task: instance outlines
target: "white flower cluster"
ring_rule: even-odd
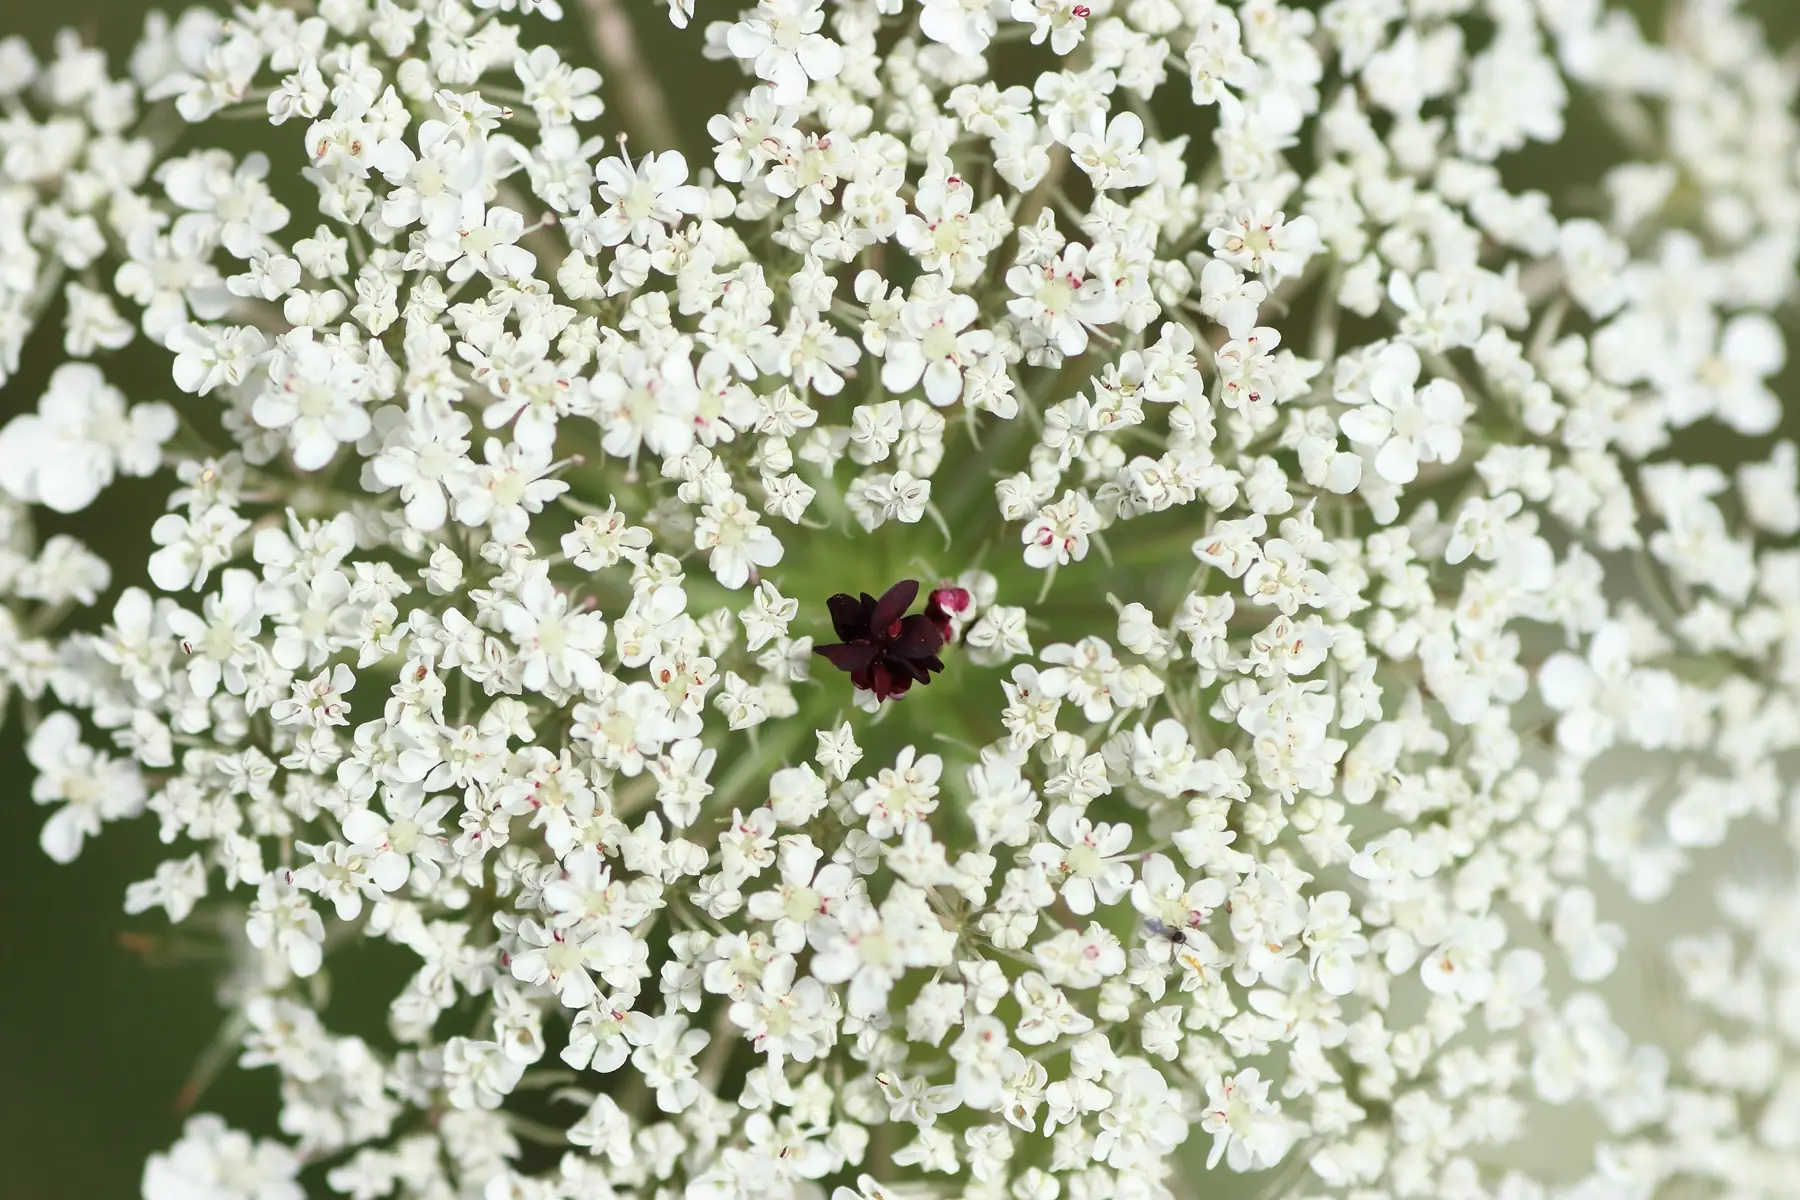
[[[1268,1172],[1287,1195],[1511,1200],[1791,1195],[1800,1157],[1800,905],[1795,858],[1717,898],[1727,929],[1671,947],[1694,1032],[1674,1056],[1615,1020],[1627,901],[1657,902],[1746,821],[1800,846],[1790,758],[1800,742],[1800,454],[1773,439],[1784,338],[1772,317],[1800,281],[1800,77],[1730,0],[1676,0],[1663,42],[1593,0],[939,0],[761,0],[685,36],[746,77],[702,161],[609,139],[600,75],[553,48],[554,0],[324,0],[151,21],[125,81],[71,37],[43,64],[15,38],[0,47],[0,372],[46,313],[63,313],[65,357],[38,406],[0,429],[0,669],[22,698],[46,852],[67,862],[106,821],[153,813],[174,856],[127,893],[127,910],[229,914],[241,1064],[280,1075],[282,1141],[257,1142],[204,1115],[144,1172],[146,1200],[290,1200],[311,1184],[359,1200],[773,1200],[778,1197],[1129,1200],[1203,1195],[1198,1168]],[[816,662],[827,597],[927,545],[926,573],[967,591],[931,691],[882,702]],[[114,479],[171,470],[173,490],[140,558],[111,567],[67,534],[35,543],[28,509],[86,510]],[[348,942],[385,943],[412,965],[379,1039],[331,1032],[316,984]],[[1511,185],[1517,150],[1560,142],[1573,104],[1608,122],[1617,152],[1566,198]],[[1603,1122],[1585,1176],[1534,1176],[1526,1123],[1535,1106],[1580,1104]],[[132,403],[89,361],[141,335],[167,351],[175,402]],[[275,127],[262,154],[199,148],[209,120],[251,114]],[[1691,428],[1755,438],[1735,472],[1693,461]],[[104,629],[51,637],[61,617],[106,595]],[[885,744],[899,706],[925,736]]]

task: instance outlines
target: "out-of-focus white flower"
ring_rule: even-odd
[[[41,504],[57,512],[72,513],[87,508],[120,472],[133,477],[151,475],[162,465],[162,448],[176,432],[177,417],[166,403],[150,402],[127,406],[124,394],[107,382],[98,367],[84,363],[68,363],[56,368],[34,414],[17,416],[0,429],[0,484],[15,500]]]

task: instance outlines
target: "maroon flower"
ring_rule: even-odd
[[[954,641],[955,633],[953,623],[956,618],[968,612],[972,605],[972,598],[967,590],[959,587],[947,585],[935,589],[929,594],[926,614],[938,628],[946,643]]]
[[[936,589],[931,593],[924,613],[905,616],[920,588],[917,580],[904,580],[891,587],[879,600],[866,593],[856,597],[844,592],[830,597],[827,603],[840,643],[815,647],[815,652],[849,674],[855,687],[874,692],[878,701],[904,694],[914,682],[928,684],[931,674],[944,670],[938,653],[953,636],[953,617],[968,610],[971,598],[965,589],[950,587]]]

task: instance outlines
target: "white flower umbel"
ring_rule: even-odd
[[[650,65],[631,28],[662,7],[605,0],[331,0],[150,18],[123,80],[71,33],[47,57],[0,39],[0,377],[17,401],[0,433],[0,684],[22,728],[44,851],[67,864],[111,822],[153,813],[169,856],[142,866],[124,909],[217,936],[240,1063],[279,1075],[281,1139],[259,1142],[203,1115],[143,1171],[146,1200],[356,1197],[757,1200],[1200,1198],[1237,1171],[1261,1194],[1315,1197],[1792,1197],[1800,1169],[1795,761],[1800,730],[1800,478],[1780,399],[1800,246],[1796,73],[1730,0],[1673,0],[1657,41],[1618,6],[1514,0],[767,0],[713,10]],[[320,1006],[391,974],[343,970],[337,951],[358,941],[406,965],[380,1033],[334,1034]],[[678,149],[661,95],[686,90],[686,56],[724,61],[743,86]],[[103,559],[59,524],[75,512],[121,531]],[[1566,1170],[1538,1142],[1554,1126],[1592,1139]],[[587,19],[606,78],[583,61],[562,9]],[[1671,899],[1682,933],[1633,907]],[[1732,864],[1712,897],[1688,878]]]

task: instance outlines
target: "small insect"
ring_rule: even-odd
[[[1177,945],[1185,945],[1187,941],[1187,933],[1185,929],[1171,926],[1156,918],[1146,918],[1144,923],[1146,928],[1151,934],[1164,938]]]

